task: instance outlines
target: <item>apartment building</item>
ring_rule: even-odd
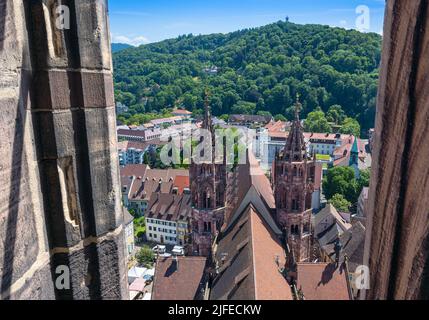
[[[146,232],[147,240],[162,244],[179,245],[184,246],[190,241],[190,220],[192,216],[191,197],[189,194],[177,194],[153,193],[150,198],[145,219],[146,221]]]

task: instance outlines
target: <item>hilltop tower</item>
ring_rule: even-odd
[[[299,114],[302,107],[298,98],[295,107],[295,117],[285,145],[284,149],[277,154],[273,166],[273,179],[274,190],[277,212],[277,222],[282,227],[285,232],[289,246],[297,262],[301,262],[310,261],[311,247],[311,234],[312,196],[314,189],[315,165],[315,160],[308,155],[303,133],[303,128],[299,118]]]
[[[199,146],[207,142],[206,148],[197,149],[195,153],[193,151],[190,169],[191,190],[193,211],[193,219],[192,223],[193,229],[193,254],[203,256],[209,256],[211,252],[211,247],[214,239],[222,226],[224,213],[226,180],[226,171],[225,163],[215,163],[215,140],[214,131],[208,99],[208,95],[206,92],[204,116],[203,123],[201,129],[207,130],[209,134],[205,136],[201,135]],[[196,160],[197,154],[200,159]],[[206,141],[203,139],[209,139],[210,141]],[[206,150],[208,145],[209,150]]]

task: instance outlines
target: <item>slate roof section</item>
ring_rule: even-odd
[[[152,295],[152,300],[194,300],[202,298],[202,290],[205,286],[205,271],[207,259],[204,257],[198,257],[190,256],[182,257],[178,256],[176,261],[173,257],[159,257],[156,261]]]
[[[363,258],[365,242],[365,234],[366,230],[363,224],[358,221],[353,223],[352,228],[343,233],[339,238],[342,246],[342,250],[340,254],[340,262],[344,262],[345,256],[347,254],[349,267],[350,272],[354,272],[358,266],[363,264]],[[336,243],[332,242],[323,247],[324,250],[334,261],[335,257],[335,252],[334,247]]]
[[[342,231],[346,231],[353,226],[345,220],[338,212],[332,204],[328,203],[320,212],[313,216],[312,222],[314,231],[316,237],[320,237],[323,232],[329,228],[336,222]]]

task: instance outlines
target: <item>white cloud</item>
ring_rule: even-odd
[[[124,43],[129,44],[134,46],[138,46],[144,44],[150,43],[150,41],[147,37],[143,36],[129,37],[121,35],[116,35],[112,34],[112,42],[115,43]]]

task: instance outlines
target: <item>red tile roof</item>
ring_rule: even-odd
[[[131,200],[149,199],[154,192],[169,193],[172,191],[173,186],[176,176],[189,176],[189,171],[181,169],[151,169],[149,168],[143,172],[143,170],[135,166],[143,166],[141,165],[130,165],[121,169],[121,176],[128,176],[132,175],[137,178],[134,179],[130,189],[129,196]]]
[[[120,173],[121,177],[132,177],[130,176],[139,177],[143,177],[145,176],[147,171],[149,168],[147,165],[143,164],[131,164],[120,168]]]
[[[347,282],[347,276],[345,270],[342,268],[336,268],[334,264],[322,263],[297,263],[297,290],[302,292],[305,300],[350,300]]]
[[[177,187],[178,189],[178,194],[182,194],[185,188],[190,188],[190,182],[189,175],[187,176],[177,175],[174,180],[173,185],[173,187]]]
[[[209,299],[218,300],[231,300],[235,299],[244,300],[292,300],[291,288],[281,273],[280,268],[285,264],[285,253],[280,241],[253,205],[249,205],[227,231],[220,235],[220,240],[216,247],[215,258],[219,266],[219,276],[214,280]]]
[[[345,136],[347,137],[342,140],[343,141],[342,145],[339,147],[335,149],[333,154],[336,159],[335,161],[334,159],[334,166],[348,166],[349,163],[351,150],[353,146],[355,138],[354,136]],[[366,143],[364,140],[358,139],[359,159],[363,162],[368,155],[366,152],[366,148],[365,147]]]
[[[163,257],[159,257],[156,262],[154,279],[152,296],[152,300],[193,300],[200,297],[201,292],[201,288],[204,288],[204,274],[206,263],[206,257],[195,257],[187,256],[185,257],[177,257],[177,262],[171,257],[167,258]]]
[[[177,109],[173,111],[172,114],[174,115],[178,114],[176,115],[184,115],[182,114],[188,115],[192,115],[192,112],[189,111],[184,109]]]
[[[117,135],[120,136],[126,136],[141,137],[145,137],[145,132],[141,130],[132,130],[121,129],[117,130]]]

